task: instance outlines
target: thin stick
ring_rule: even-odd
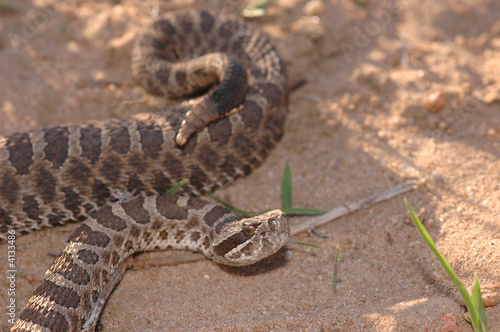
[[[312,227],[318,227],[328,223],[336,219],[359,210],[364,209],[379,203],[390,199],[394,197],[412,190],[416,187],[416,181],[408,181],[395,186],[387,190],[367,197],[354,203],[348,203],[343,206],[337,207],[325,214],[317,217],[312,218],[299,225],[296,225],[291,228],[291,236],[293,236],[308,231]]]

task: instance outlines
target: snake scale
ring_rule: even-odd
[[[250,173],[260,165],[282,136],[287,112],[286,68],[267,36],[235,19],[203,10],[185,10],[171,13],[151,24],[137,39],[132,56],[132,76],[150,93],[170,97],[198,94],[196,98],[164,111],[138,114],[127,118],[96,120],[79,125],[60,126],[0,137],[0,235],[3,240],[11,230],[24,233],[73,221],[85,221],[70,237],[66,246],[52,264],[11,331],[69,331],[94,330],[100,311],[98,304],[106,300],[105,290],[126,258],[139,251],[174,249],[188,249],[200,252],[215,262],[231,265],[249,265],[275,252],[287,241],[289,233],[288,221],[280,209],[252,218],[242,219],[222,207],[188,194],[201,194],[212,191]],[[168,197],[163,195],[168,188],[184,178],[190,179],[180,196]],[[135,197],[118,200],[116,193],[140,193]]]

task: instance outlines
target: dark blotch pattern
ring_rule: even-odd
[[[38,171],[37,177],[35,181],[36,185],[36,190],[39,196],[42,198],[45,203],[49,203],[54,201],[56,197],[56,179],[53,177],[52,172],[47,170],[41,167]]]
[[[196,197],[190,197],[187,203],[187,206],[191,209],[199,210],[201,209],[208,204],[209,204],[208,202],[203,200]]]
[[[140,139],[142,150],[146,156],[146,157],[154,159],[158,158],[160,152],[162,148],[163,140],[163,134],[161,129],[158,125],[154,124],[148,124],[141,122],[139,122],[137,128],[140,134]]]
[[[200,14],[200,19],[201,23],[200,23],[202,31],[207,32],[209,32],[212,28],[214,24],[215,20],[213,16],[209,13],[206,11],[201,11]]]
[[[197,227],[200,225],[200,221],[198,217],[191,215],[193,216],[189,216],[187,221],[186,228],[189,229],[193,229]]]
[[[198,159],[206,170],[210,172],[212,172],[216,170],[217,164],[219,160],[219,156],[217,152],[213,150],[207,145],[208,146],[204,146],[200,147],[198,155]]]
[[[99,256],[95,253],[92,251],[86,249],[82,249],[78,251],[77,255],[78,259],[79,259],[86,264],[93,265],[95,265],[99,260]]]
[[[96,179],[92,187],[92,197],[95,197],[96,203],[97,201],[98,206],[100,206],[104,205],[107,201],[107,199],[111,196],[110,189],[109,189],[107,184],[102,181],[98,179]],[[87,210],[92,209],[92,207],[86,207]]]
[[[127,240],[124,245],[125,250],[130,252],[130,251],[134,250],[135,246],[134,242],[129,240]]]
[[[164,19],[160,20],[159,20],[154,23],[152,28],[161,32],[161,34],[168,36],[172,35],[176,33],[176,29],[175,28],[168,20]]]
[[[91,125],[84,127],[80,129],[81,135],[80,140],[80,144],[82,151],[82,157],[90,160],[91,164],[95,164],[99,157],[101,153],[101,130]]]
[[[172,187],[172,182],[162,173],[163,172],[157,171],[153,173],[154,179],[153,189],[159,194],[162,195],[170,188]]]
[[[187,86],[186,73],[183,71],[176,71],[175,74],[176,80],[178,85],[182,87],[183,87]]]
[[[126,221],[112,213],[112,206],[108,205],[95,212],[92,216],[97,220],[97,222],[105,227],[113,230],[119,232],[123,230],[127,227]]]
[[[268,129],[272,132],[274,141],[279,141],[283,135],[283,131],[281,129],[284,125],[286,118],[285,116],[277,114],[269,114],[265,117],[264,122],[267,129]]]
[[[191,236],[191,241],[196,242],[201,238],[201,233],[197,231],[196,231],[192,233]]]
[[[143,207],[144,201],[145,200],[141,197],[121,204],[126,214],[128,215],[138,223],[142,224],[146,224],[150,222],[150,216],[148,211]]]
[[[113,251],[111,254],[111,259],[110,261],[112,265],[116,267],[119,263],[121,260],[121,258],[117,251]]]
[[[50,328],[51,332],[64,332],[69,331],[69,327],[68,323],[63,315],[59,313],[49,309],[41,307],[28,307],[20,314],[20,319],[25,321],[29,321],[44,327]]]
[[[144,232],[143,236],[143,240],[146,245],[149,245],[153,239],[151,233],[149,232]]]
[[[100,232],[93,231],[90,227],[85,224],[83,224],[77,228],[73,234],[69,238],[68,242],[78,242],[90,245],[101,247],[106,247],[110,241],[109,237],[105,234]]]
[[[179,147],[179,148],[182,152],[183,155],[188,155],[192,154],[196,147],[198,143],[197,136],[198,138],[198,135],[196,131],[187,142],[185,145]]]
[[[127,184],[127,192],[132,193],[142,192],[145,191],[146,186],[141,180],[139,176],[139,174],[132,174],[131,176],[130,174]]]
[[[51,213],[48,215],[47,216],[49,223],[52,226],[58,226],[63,224],[63,222],[60,217],[59,212],[60,212],[57,208],[53,208]]]
[[[267,132],[259,138],[257,146],[258,146],[257,154],[262,158],[265,158],[273,147],[274,146],[273,139],[270,133]]]
[[[129,235],[132,237],[137,238],[140,234],[141,231],[140,230],[136,225],[132,225],[130,228]]]
[[[255,145],[252,139],[250,139],[246,137],[241,134],[239,134],[234,137],[232,144],[233,148],[241,157],[246,158],[250,157],[252,153],[255,149]]]
[[[157,198],[156,206],[159,213],[163,216],[168,219],[184,220],[189,216],[187,210],[177,205],[175,197],[167,196],[169,197],[161,196]]]
[[[236,158],[235,156],[229,155],[225,157],[225,159],[220,168],[227,174],[232,177],[237,173],[234,171],[240,167],[240,163]]]
[[[222,24],[221,25],[218,32],[220,38],[228,38],[233,35],[233,28],[231,23],[230,22],[226,22]]]
[[[8,227],[7,226],[7,225],[11,225],[13,222],[12,218],[10,216],[5,209],[4,209],[0,207],[0,220],[4,220],[2,221],[4,222],[0,223],[0,231],[4,233],[7,233],[10,228]]]
[[[211,242],[208,236],[206,236],[203,240],[202,245],[205,250],[208,250],[210,248],[211,244]]]
[[[61,167],[67,159],[68,155],[68,140],[69,132],[67,127],[55,127],[46,130],[44,137],[47,144],[44,150],[46,159],[52,162],[54,168],[57,169]]]
[[[60,275],[78,285],[88,285],[90,281],[90,277],[86,270],[83,269],[75,263],[73,259],[69,254],[65,252],[61,252],[50,267],[49,271]]]
[[[73,157],[69,162],[68,166],[65,172],[67,177],[72,180],[73,183],[78,184],[86,184],[88,180],[92,175],[92,171],[80,160]]]
[[[30,195],[23,197],[23,208],[22,206],[23,211],[27,214],[28,218],[29,218],[37,220],[40,212],[39,209],[39,205],[34,196]],[[0,218],[2,218],[1,215]]]
[[[175,237],[176,243],[180,243],[184,238],[185,235],[185,231],[181,229],[178,229],[175,235]]]
[[[105,251],[103,252],[102,252],[101,256],[102,264],[105,266],[109,264],[111,257],[111,255],[109,251]]]
[[[73,308],[77,308],[80,302],[80,298],[77,292],[71,289],[61,286],[59,286],[48,280],[44,279],[36,289],[32,296],[40,296],[45,297],[54,302],[64,307]]]
[[[28,173],[33,161],[33,149],[28,133],[23,133],[21,134],[15,134],[8,137],[7,145],[6,146],[9,152],[9,159],[11,163],[16,169],[19,175],[23,175]]]
[[[205,213],[204,219],[205,223],[209,226],[213,226],[218,219],[225,214],[229,212],[227,209],[221,206],[214,206],[206,215]]]
[[[166,171],[170,174],[172,179],[181,179],[182,176],[183,164],[180,160],[171,154],[167,153],[164,158],[163,166]]]
[[[207,183],[208,177],[201,169],[201,168],[196,165],[191,165],[189,166],[191,177],[190,175],[189,181],[190,185],[201,191],[203,188],[203,184]]]
[[[121,158],[117,157],[119,156],[110,155],[102,162],[101,174],[103,174],[110,182],[114,183],[118,182],[121,176],[122,168]]]
[[[217,142],[221,144],[226,143],[229,139],[232,133],[231,131],[232,129],[231,123],[227,117],[225,117],[213,122],[208,125],[208,130],[210,134],[212,141]]]
[[[153,222],[150,227],[151,230],[155,230],[160,229],[163,224],[160,220],[157,220],[153,221]]]
[[[81,199],[80,195],[74,191],[72,187],[65,187],[61,188],[61,190],[64,194],[64,199],[63,203],[65,208],[73,213],[75,216],[80,215],[80,219],[85,217],[84,216],[79,214],[81,213],[80,212],[81,206],[83,201]]]
[[[244,109],[245,111],[240,113],[243,121],[244,122],[246,127],[251,129],[256,130],[261,122],[262,118],[262,110],[258,104],[251,100],[246,100],[244,104]]]
[[[20,188],[16,180],[12,177],[8,175],[4,175],[1,179],[0,186],[0,195],[7,200],[10,204],[14,204],[18,200],[19,196],[19,192]]]
[[[169,235],[168,231],[164,230],[163,230],[161,231],[160,231],[159,235],[160,239],[165,240],[167,240]]]
[[[279,88],[279,87],[274,84],[266,83],[262,83],[258,85],[257,84],[256,90],[261,90],[260,94],[261,94],[267,98],[269,106],[277,107],[281,104],[282,100],[281,101],[282,92]]]
[[[110,145],[112,150],[117,152],[121,154],[126,154],[130,149],[130,136],[127,127],[120,125],[116,125],[108,128],[108,133],[111,138]]]
[[[129,165],[133,167],[137,172],[138,174],[142,174],[147,171],[149,165],[143,153],[138,153],[134,152],[128,159],[129,161]]]
[[[191,16],[187,13],[182,13],[184,14],[177,15],[177,21],[180,27],[180,30],[184,32],[182,33],[190,33],[192,30],[193,25]]]
[[[116,247],[121,247],[121,244],[122,246],[124,240],[123,236],[122,236],[118,234],[118,235],[113,236],[113,242]]]

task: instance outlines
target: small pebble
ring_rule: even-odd
[[[436,113],[442,110],[446,105],[446,98],[445,94],[440,91],[436,91],[436,92],[431,93],[424,102],[424,106],[428,111]]]
[[[498,101],[500,101],[500,94],[498,90],[499,88],[499,86],[490,86],[492,87],[487,87],[484,91],[482,99],[484,103],[489,104],[487,105],[492,104]]]
[[[303,10],[304,14],[308,15],[309,16],[319,16],[323,14],[324,12],[324,4],[322,0],[311,0],[304,6]]]
[[[298,20],[290,24],[290,30],[294,32],[307,37],[311,39],[316,41],[322,39],[325,34],[325,29],[319,17],[315,16],[303,16]]]
[[[289,261],[291,260],[293,256],[293,252],[290,250],[288,250],[286,251],[284,256],[285,260]]]
[[[459,331],[458,327],[456,324],[457,319],[456,318],[453,313],[448,313],[443,316],[442,319],[444,321],[444,325],[441,327],[440,331],[443,332],[454,332]]]
[[[496,292],[491,292],[493,293],[483,294],[482,295],[483,305],[486,307],[490,307],[498,305],[500,302],[500,294]]]

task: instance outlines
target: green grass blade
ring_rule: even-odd
[[[483,304],[480,288],[479,282],[476,274],[474,274],[474,284],[471,291],[471,297],[473,304],[475,307],[478,313],[479,318],[479,322],[483,331],[488,331],[488,323],[486,315]]]
[[[333,285],[334,291],[336,294],[337,290],[336,288],[337,280],[337,271],[338,261],[338,257],[340,253],[343,248],[343,246],[341,246],[341,247],[338,251],[335,258],[334,268]]]
[[[322,248],[318,246],[313,244],[299,242],[291,241],[286,241],[288,242],[286,243],[299,245],[312,247],[320,249]]]
[[[282,208],[282,210],[287,216],[306,215],[321,215],[326,213],[326,211],[317,209],[307,208],[295,208],[291,207],[289,208]]]
[[[265,9],[275,1],[276,0],[253,0],[255,1],[251,1],[246,7],[246,8],[250,8],[252,9],[256,8],[261,9]]]
[[[0,3],[0,11],[14,12],[18,12],[19,11],[18,7],[8,3],[2,3],[4,2]]]
[[[284,209],[291,208],[292,206],[292,179],[291,172],[288,161],[287,160],[283,173],[281,188],[281,193],[282,205]]]
[[[355,3],[361,6],[365,6],[368,2],[368,0],[353,0]]]
[[[243,17],[248,18],[253,18],[260,17],[264,16],[266,12],[266,8],[276,0],[254,0],[256,1],[251,1],[242,11],[241,13]]]
[[[247,218],[259,215],[260,214],[267,212],[268,211],[253,212],[240,209],[234,206],[230,203],[219,197],[211,193],[208,193],[207,195],[223,205],[231,211],[243,217]]]
[[[184,179],[180,181],[175,185],[168,190],[165,194],[165,196],[171,196],[175,195],[180,188],[189,182],[189,180],[188,179]]]
[[[418,231],[426,243],[433,252],[438,259],[441,264],[450,277],[461,294],[470,315],[471,320],[473,327],[476,332],[482,331],[487,332],[487,330],[483,330],[480,323],[479,319],[479,315],[473,303],[471,298],[462,283],[457,276],[450,265],[443,256],[438,250],[429,234],[427,232],[412,208],[407,200],[405,199],[405,203],[410,213],[412,219]]]

